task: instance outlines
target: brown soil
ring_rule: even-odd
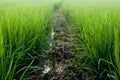
[[[39,80],[39,75],[42,74],[43,76],[45,78],[41,80],[63,80],[63,78],[67,77],[69,78],[64,80],[87,80],[83,77],[82,77],[81,73],[77,72],[76,72],[75,76],[70,77],[68,74],[71,72],[69,71],[74,71],[76,70],[76,66],[75,62],[74,64],[68,64],[68,62],[72,62],[71,61],[74,57],[72,53],[78,46],[75,46],[77,45],[75,44],[80,45],[78,49],[81,49],[82,52],[82,46],[79,44],[81,44],[76,37],[77,37],[76,34],[77,30],[76,32],[75,26],[74,28],[69,21],[69,20],[66,19],[67,16],[64,15],[60,6],[54,11],[54,23],[53,21],[54,26],[53,27],[54,37],[52,41],[53,42],[52,44],[51,51],[49,53],[49,59],[50,57],[48,64],[48,65],[52,65],[52,68],[48,73],[44,74],[41,73],[41,71],[38,71],[34,73],[32,79],[29,80]],[[49,79],[48,77],[49,75]]]
[[[76,33],[75,33],[76,31],[75,26],[74,28],[71,24],[66,18],[62,11],[61,7],[59,7],[59,8],[55,10],[54,15],[54,33],[55,33],[54,37],[53,41],[54,39],[54,45],[51,52],[50,53],[50,57],[54,58],[55,59],[56,59],[53,64],[54,65],[54,69],[52,71],[53,76],[52,76],[50,80],[64,80],[62,79],[66,77],[70,77],[70,76],[66,73],[70,73],[67,71],[74,70],[75,70],[76,66],[75,64],[68,64],[68,62],[72,62],[71,61],[74,56],[72,54],[72,50],[78,46],[75,46],[75,45],[77,41],[76,37]],[[85,80],[81,77],[80,76],[82,75],[77,74],[76,78],[79,77],[78,79],[83,80]],[[76,79],[71,77],[72,78],[66,79],[67,80],[74,80]],[[79,44],[78,42],[77,44]]]

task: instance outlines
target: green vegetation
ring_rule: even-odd
[[[33,65],[39,64],[37,63],[41,60],[42,60],[41,64],[43,63],[48,56],[45,50],[49,49],[49,40],[47,40],[51,37],[49,37],[50,32],[52,9],[52,4],[49,2],[40,2],[29,1],[31,2],[25,1],[21,1],[21,3],[20,3],[16,1],[11,1],[5,0],[7,1],[0,1],[1,6],[0,9],[0,80],[14,80],[12,79],[21,80],[26,80],[32,73],[33,72],[38,69],[42,69]],[[43,66],[42,64],[41,67]],[[32,3],[33,2],[35,3]],[[25,4],[22,4],[23,3]]]
[[[118,0],[63,0],[23,0],[0,0],[0,80],[37,80],[31,77],[38,77],[42,80],[52,80],[52,78],[70,80],[74,79],[87,80],[120,80],[120,1]],[[59,75],[54,72],[58,71]],[[59,76],[63,78],[59,78]],[[55,39],[52,41],[50,40]]]
[[[105,0],[98,1],[96,0],[77,0],[73,1],[66,1],[63,6],[64,13],[68,16],[72,23],[79,31],[78,35],[79,37],[79,39],[81,39],[83,43],[82,42],[83,47],[84,45],[85,55],[87,54],[88,59],[86,63],[83,64],[88,64],[83,67],[88,67],[89,71],[93,72],[93,74],[91,74],[92,78],[93,79],[102,80],[100,79],[111,80],[119,80],[120,78],[120,64],[120,55],[119,57],[120,52],[119,48],[120,44],[119,41],[120,37],[120,27],[119,29],[120,23],[120,7],[119,9],[120,2],[117,0],[116,1],[110,0],[111,1]],[[78,55],[83,54],[81,53],[75,53]],[[80,65],[77,66],[80,67]],[[81,59],[80,57],[79,59]],[[71,3],[73,4],[70,4]]]

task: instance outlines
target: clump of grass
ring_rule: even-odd
[[[115,55],[114,60],[116,66],[115,69],[115,76],[117,80],[119,80],[120,78],[120,52],[119,47],[120,49],[120,42],[119,44],[120,39],[119,34],[120,36],[119,31],[120,33],[120,28],[118,27],[116,27],[114,32],[116,33],[114,33],[115,39],[114,45],[115,44],[114,54],[115,52],[114,57]]]

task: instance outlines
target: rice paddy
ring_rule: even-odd
[[[119,80],[120,78],[120,20],[120,1],[118,0],[73,0],[28,0],[30,1],[24,0],[0,0],[0,80]]]

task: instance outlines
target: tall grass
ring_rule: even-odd
[[[82,1],[84,0],[76,0],[75,2],[71,1],[72,4],[71,5],[67,4],[70,2],[66,2],[63,6],[64,11],[69,12],[69,17],[76,28],[79,29],[79,38],[82,39],[84,47],[85,53],[88,54],[89,60],[86,64],[90,64],[90,67],[94,73],[94,78],[92,75],[92,79],[100,79],[98,80],[105,79],[112,79],[119,80],[120,76],[120,67],[120,63],[119,53],[120,55],[119,46],[120,46],[119,41],[119,34],[120,30],[119,26],[120,16],[119,12],[120,10],[119,6],[120,2],[118,0],[112,1],[106,1],[100,0],[102,1],[88,0]],[[75,54],[79,54],[81,53],[77,53]],[[69,9],[68,7],[69,5]]]
[[[0,6],[1,4],[0,10],[1,14],[0,12],[0,80],[14,80],[12,79],[21,80],[25,80],[30,76],[32,71],[33,71],[37,68],[32,67],[36,64],[38,64],[38,62],[42,61],[41,63],[41,67],[43,66],[42,64],[45,60],[47,57],[46,51],[45,53],[46,48],[49,49],[49,43],[50,25],[52,6],[52,4],[48,2],[49,3],[45,2],[43,3],[40,1],[35,2],[33,0],[32,2],[24,1],[20,3],[16,3],[18,2],[14,0],[11,1],[1,1]],[[22,3],[28,3],[26,4],[20,4]]]

